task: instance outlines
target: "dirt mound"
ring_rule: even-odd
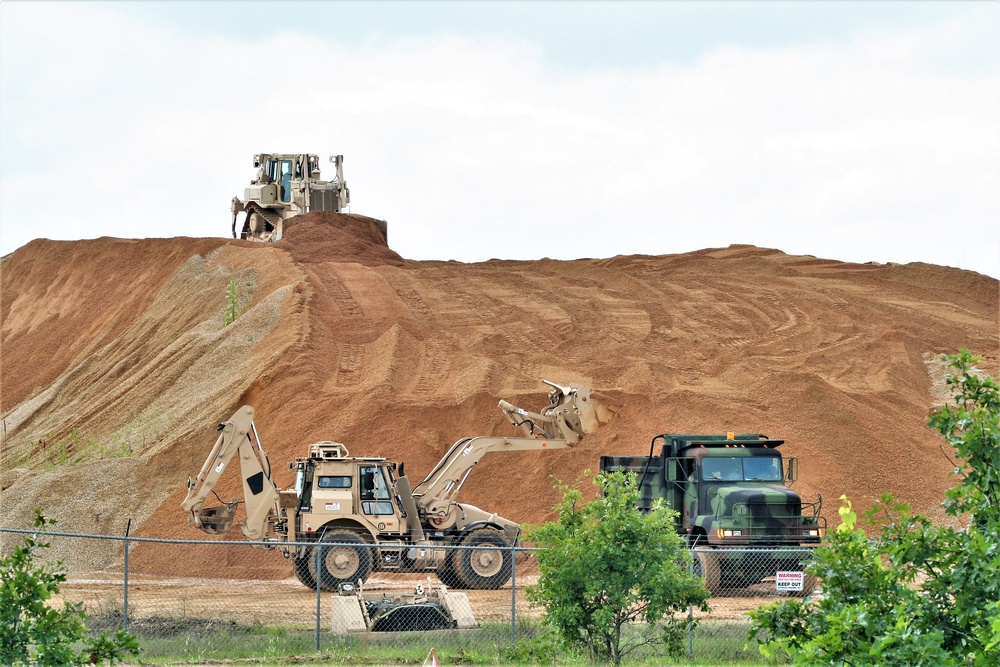
[[[405,460],[410,477],[420,479],[459,437],[512,433],[495,404],[501,397],[532,411],[545,405],[544,379],[589,385],[625,405],[614,421],[572,450],[486,457],[463,489],[463,500],[525,523],[553,518],[553,477],[593,489],[584,477],[602,454],[645,453],[653,436],[667,432],[758,432],[785,439],[784,454],[800,458],[799,492],[811,501],[820,492],[829,500],[847,494],[861,506],[887,490],[937,518],[951,465],[923,420],[941,393],[940,355],[969,346],[995,374],[1000,356],[997,280],[970,272],[928,265],[856,265],[743,245],[661,257],[634,256],[568,261],[412,262],[390,251],[372,218],[314,212],[289,221],[281,243],[265,244],[215,239],[36,241],[2,260],[2,329],[3,498],[0,525],[26,526],[38,506],[68,530],[120,535],[131,517],[135,536],[200,539],[179,511],[187,477],[196,474],[216,436],[214,425],[247,402],[255,407],[257,425],[281,485],[293,481],[286,467],[310,443],[328,438],[346,443],[353,454]],[[130,562],[142,573],[226,577],[288,577],[288,564],[276,553],[233,548],[221,559],[217,550],[139,543]],[[77,569],[121,566],[105,542],[96,553],[79,544],[57,554]],[[223,328],[230,279],[237,279],[241,317]],[[222,500],[240,495],[237,479],[226,479],[217,489]]]
[[[389,248],[379,225],[386,222],[364,216],[320,211],[292,217],[284,223],[282,240],[278,244],[287,247],[295,261],[302,263],[335,262],[355,262],[369,267],[389,264],[398,266],[403,264],[402,258]]]

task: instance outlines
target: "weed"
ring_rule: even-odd
[[[235,275],[231,275],[226,293],[226,306],[223,316],[223,328],[233,323],[241,314],[239,300],[239,287]]]

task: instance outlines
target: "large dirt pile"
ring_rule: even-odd
[[[646,453],[652,436],[666,432],[759,432],[788,440],[783,452],[800,460],[800,494],[826,497],[828,515],[845,492],[861,505],[887,490],[936,517],[951,466],[939,438],[923,425],[927,412],[942,396],[940,355],[969,346],[995,374],[1000,360],[998,281],[975,273],[927,265],[856,265],[745,246],[658,257],[635,256],[569,261],[412,262],[389,250],[372,219],[312,213],[290,222],[281,243],[263,244],[215,239],[36,241],[3,259],[2,272],[2,526],[27,526],[33,507],[41,507],[67,530],[120,535],[131,517],[135,536],[199,539],[205,535],[187,527],[179,508],[187,477],[196,474],[215,438],[214,425],[246,402],[257,408],[257,424],[281,484],[292,482],[285,464],[321,438],[345,442],[354,454],[405,460],[410,478],[421,478],[453,442],[463,436],[512,433],[495,404],[500,397],[531,410],[546,403],[542,379],[580,382],[610,395],[625,406],[612,423],[571,451],[487,456],[468,481],[462,499],[521,522],[537,522],[553,517],[553,477],[578,483],[602,453]],[[218,576],[288,576],[281,556],[235,550],[222,562],[201,550],[142,544],[130,561],[140,572]],[[120,554],[78,548],[59,554],[74,568],[115,567]],[[242,317],[223,328],[228,286],[236,278]],[[233,478],[218,491],[226,499],[239,493]]]

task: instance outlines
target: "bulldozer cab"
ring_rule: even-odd
[[[308,174],[314,178],[319,178],[319,169],[311,168],[320,160],[314,155],[274,155],[263,154],[256,156],[255,165],[261,169],[256,179],[261,183],[276,183],[278,187],[278,199],[283,202],[288,203],[292,201],[292,180],[302,180],[304,174]]]

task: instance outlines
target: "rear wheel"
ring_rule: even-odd
[[[493,530],[479,530],[468,535],[462,542],[463,549],[457,552],[455,560],[457,577],[464,586],[470,589],[491,590],[501,588],[511,577],[511,552],[501,534]]]
[[[313,549],[309,548],[306,555],[302,558],[296,557],[292,558],[293,569],[296,576],[301,583],[308,588],[316,589],[316,579],[310,571],[309,558],[315,558]]]
[[[818,579],[815,575],[805,574],[803,581],[803,587],[801,591],[794,591],[790,594],[795,597],[806,597],[814,592],[818,584]]]
[[[460,588],[464,585],[459,581],[456,568],[456,558],[461,552],[455,549],[449,549],[446,554],[444,562],[437,571],[437,575],[441,582],[450,588]]]
[[[328,591],[337,591],[340,585],[344,583],[358,584],[367,580],[371,572],[372,564],[372,553],[366,542],[355,533],[347,531],[333,531],[325,534],[317,545],[310,550],[307,567],[310,575],[315,580],[317,576],[316,569],[319,560],[319,577],[321,589]],[[317,560],[316,549],[320,552]]]

